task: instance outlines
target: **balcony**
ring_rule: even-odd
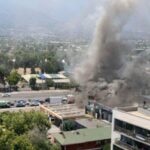
[[[149,145],[150,141],[150,137],[148,137],[135,133],[135,131],[133,130],[128,130],[124,128],[120,127],[116,125],[115,128],[115,130],[125,134],[136,139],[144,142],[144,143],[148,143]]]
[[[119,146],[120,147],[121,147],[126,150],[142,150],[134,146],[132,146],[128,144],[118,140],[118,141],[115,142],[115,144]]]

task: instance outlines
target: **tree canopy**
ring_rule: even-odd
[[[19,81],[21,77],[17,72],[17,71],[14,70],[14,72],[13,70],[7,78],[7,82],[8,80],[9,85],[16,85]]]
[[[54,145],[54,147],[47,138],[46,135],[47,131],[51,126],[51,125],[48,120],[48,117],[44,114],[40,112],[33,111],[31,112],[19,112],[11,113],[7,112],[3,113],[0,114],[0,149],[3,150],[49,150],[59,150],[59,147]]]

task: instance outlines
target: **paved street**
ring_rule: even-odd
[[[26,91],[16,92],[12,92],[10,97],[2,97],[2,93],[0,93],[0,100],[6,100],[10,101],[21,100],[36,99],[39,99],[44,100],[44,99],[49,97],[52,96],[64,96],[68,94],[72,94],[73,92],[74,91],[66,90],[47,90],[43,91]]]
[[[8,108],[0,109],[0,113],[5,112],[9,112],[7,111],[12,112],[17,112],[21,111],[28,112],[34,110],[35,111],[39,111],[40,110],[39,106],[35,106],[33,107],[16,107]]]

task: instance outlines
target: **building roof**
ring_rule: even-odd
[[[53,136],[56,140],[56,141],[62,145],[67,145],[83,143],[95,141],[99,141],[109,139],[111,138],[111,127],[104,127],[100,128],[84,129],[80,129],[75,131],[71,131],[58,133],[52,134]]]
[[[92,128],[103,127],[110,126],[110,124],[105,122],[104,121],[91,118],[79,118],[75,120],[77,123],[87,128]]]
[[[40,106],[41,109],[45,111],[51,115],[56,117],[60,119],[65,119],[81,117],[85,115],[85,110],[83,109],[78,108],[75,104],[58,104],[56,105],[51,105],[48,107],[41,105]]]
[[[133,112],[129,112],[129,113],[138,117],[144,118],[145,119],[150,120],[150,116],[147,115],[138,111],[131,111]]]
[[[67,79],[67,77],[61,74],[44,74],[42,75],[46,77],[44,78],[55,79]]]
[[[125,107],[118,108],[118,109],[127,113],[135,116],[138,117],[145,119],[150,121],[150,105],[148,104],[143,105],[145,106],[139,105],[135,106]]]
[[[56,83],[70,83],[70,80],[68,79],[54,79],[53,82]]]

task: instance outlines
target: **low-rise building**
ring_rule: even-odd
[[[58,126],[59,126],[64,123],[63,122],[63,121],[71,119],[74,119],[85,116],[85,112],[84,109],[82,109],[78,108],[75,104],[53,104],[55,105],[43,106],[45,105],[40,105],[40,109],[41,111],[46,113],[47,115],[48,113],[49,118],[54,120],[54,124]]]
[[[98,119],[107,120],[105,121],[111,122],[112,120],[112,113],[113,107],[107,106],[97,102],[93,101],[89,101],[87,105],[85,106],[85,110],[86,114],[89,114]]]
[[[114,150],[150,150],[150,108],[148,105],[144,104],[143,106],[133,107],[118,108],[113,110],[112,132],[111,145],[111,149]]]
[[[53,138],[54,139],[50,139],[55,142],[61,145],[61,150],[95,150],[101,150],[105,147],[104,146],[110,143],[111,133],[111,128],[110,126],[108,127],[94,128],[86,129],[88,128],[82,129],[81,129],[73,131],[64,132],[56,133],[52,134]]]
[[[31,78],[36,78],[36,82],[39,88],[41,85],[43,89],[45,86],[45,89],[47,85],[46,84],[46,80],[49,80],[47,79],[51,80],[52,84],[51,82],[52,85],[50,86],[57,88],[62,88],[69,87],[70,83],[71,83],[70,79],[65,76],[61,74],[24,74],[26,75],[21,75],[22,79],[22,82],[23,80],[26,86],[30,84],[29,83]]]

